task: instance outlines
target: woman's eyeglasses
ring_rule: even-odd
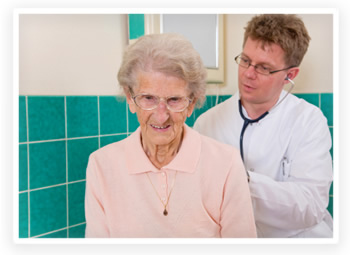
[[[132,98],[135,104],[140,108],[144,110],[152,110],[158,107],[160,101],[164,101],[167,107],[167,109],[173,112],[181,112],[185,110],[189,105],[192,101],[192,100],[187,97],[176,96],[172,96],[164,98],[159,97],[154,95],[143,93],[133,96],[132,97]]]

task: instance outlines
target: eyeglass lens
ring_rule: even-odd
[[[239,56],[237,57],[236,58],[236,63],[245,68],[250,68],[248,67],[253,66],[256,72],[263,74],[270,74],[270,69],[259,64],[255,65],[252,65],[249,59],[244,58],[244,57]]]
[[[150,110],[155,109],[158,105],[162,99],[157,96],[146,94],[144,95],[136,95],[134,98],[136,104],[141,108],[146,110]],[[175,97],[169,97],[164,99],[165,102],[169,110],[174,111],[181,111],[185,109],[188,105],[189,103],[189,99],[184,97],[179,97],[173,96]]]

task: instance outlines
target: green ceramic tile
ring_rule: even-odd
[[[85,181],[81,182],[79,182],[71,184],[68,185],[68,193],[69,215],[69,226],[70,226],[85,222],[85,212],[84,208],[85,190]]]
[[[123,135],[114,135],[110,136],[100,137],[100,147],[102,147],[112,143],[120,141],[126,138],[128,136],[125,134],[121,134]]]
[[[28,96],[28,119],[29,137],[29,141],[34,141],[55,139],[64,138],[65,136],[65,122],[64,97],[52,97],[48,96],[44,97],[40,96]]]
[[[100,96],[99,100],[100,108],[99,106],[100,112],[100,134],[104,135],[105,134],[127,133],[126,110],[126,101],[125,97],[120,96],[116,97],[112,96]]]
[[[86,170],[88,162],[89,157],[91,153],[98,149],[98,137],[94,138],[91,138],[71,140],[67,140],[68,156],[68,181],[70,182],[80,180],[86,178]]]
[[[67,231],[69,230],[65,229],[63,230],[61,230],[56,232],[41,236],[38,238],[67,238]]]
[[[185,122],[189,127],[193,127],[196,117],[195,119],[195,111],[194,111],[191,116],[187,118]]]
[[[67,100],[67,138],[78,137],[93,136],[98,135],[98,121],[97,100],[97,96],[68,96],[66,100]]]
[[[31,236],[35,236],[53,231],[67,227],[67,216],[66,193],[66,185],[55,187],[30,192],[30,232]]]
[[[58,184],[65,183],[66,181],[66,152],[65,141],[58,141],[54,142],[35,143],[29,145],[30,155],[30,189],[34,189]]]
[[[86,224],[83,224],[81,225],[69,228],[69,238],[85,238],[85,232]]]
[[[212,108],[214,106],[215,102],[215,100],[216,96],[212,95],[207,95],[206,98],[206,102],[208,109]]]
[[[27,148],[27,144],[23,144],[19,145],[19,191],[23,191],[28,189],[28,163]]]
[[[319,105],[319,94],[317,93],[295,93],[297,94],[293,94],[296,96],[318,107],[319,107],[320,103]]]
[[[133,132],[140,126],[138,121],[136,113],[135,114],[131,113],[129,109],[128,110],[128,132],[132,133]]]
[[[135,39],[139,37],[144,35],[144,14],[129,14],[129,39]]]
[[[28,236],[28,193],[27,192],[19,194],[19,238],[27,238]]]
[[[24,96],[19,96],[19,142],[26,142],[27,140],[27,131],[26,114],[26,97]]]
[[[321,94],[321,109],[323,113],[326,117],[328,121],[328,125],[331,126],[333,126],[333,94],[331,93],[324,93],[326,94]]]
[[[211,103],[212,102],[208,102],[207,99],[202,106],[202,107],[198,109],[197,107],[194,111],[195,115],[196,120],[202,113],[203,113],[209,109],[210,109]]]
[[[330,150],[330,152],[333,160],[333,146],[334,148],[333,143],[333,128],[329,128],[331,136],[332,142],[332,146]]]
[[[334,181],[333,183],[332,181],[329,193],[330,196],[334,195],[333,194],[333,185]]]
[[[218,100],[218,104],[219,104],[225,101],[231,97],[233,96],[231,95],[220,95]]]
[[[205,101],[203,104],[200,108],[195,108],[192,114],[189,118],[187,118],[185,122],[188,126],[193,127],[194,124],[198,116],[204,112],[202,111],[204,111],[211,108],[213,105],[213,96],[209,95],[207,96],[206,97]]]
[[[327,208],[327,209],[330,213],[332,216],[333,218],[333,197],[331,197],[333,196],[329,197],[329,204]]]

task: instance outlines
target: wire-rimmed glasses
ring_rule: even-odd
[[[134,96],[132,96],[132,98],[135,104],[140,108],[144,110],[152,110],[158,107],[160,101],[164,101],[167,107],[167,109],[173,112],[181,112],[185,110],[189,105],[192,101],[191,99],[187,97],[175,96],[171,96],[164,98],[159,97],[155,95],[144,93],[140,94],[138,94]]]
[[[244,68],[248,68],[251,66],[253,66],[256,72],[260,74],[267,75],[273,74],[282,71],[287,70],[294,67],[296,66],[292,66],[285,68],[277,70],[271,70],[270,68],[266,67],[263,65],[262,64],[252,65],[250,60],[248,58],[241,56],[241,54],[235,57],[235,59],[236,63]]]

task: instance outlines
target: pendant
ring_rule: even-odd
[[[165,209],[164,208],[163,215],[165,216],[169,215],[168,214],[167,210]]]

